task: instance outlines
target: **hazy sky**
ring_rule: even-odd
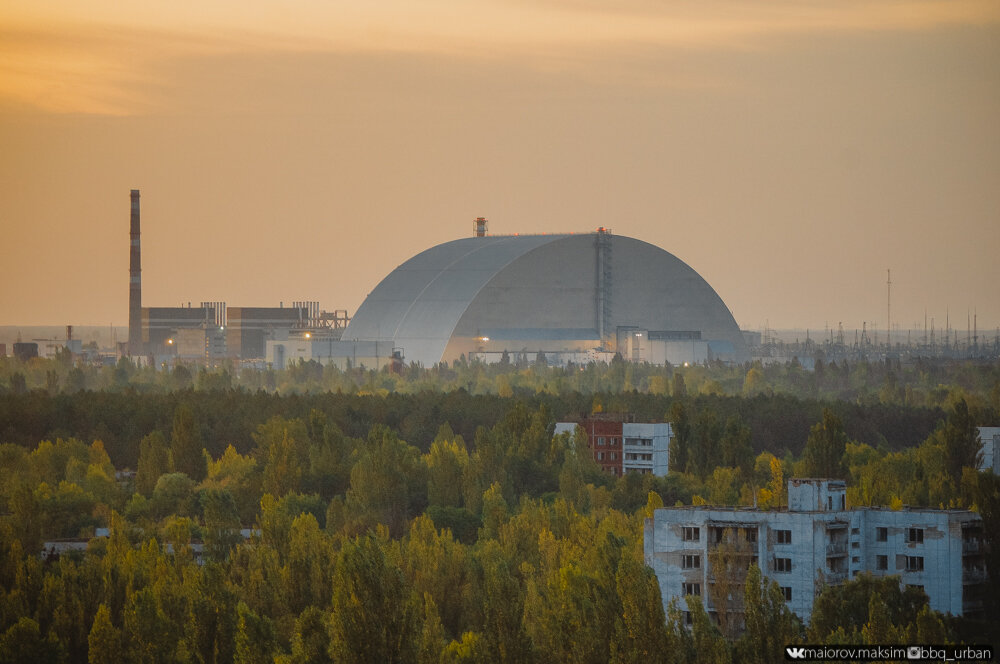
[[[964,330],[967,312],[976,308],[981,331],[1000,326],[1000,2],[993,0],[708,1],[704,0],[425,0],[165,3],[159,0],[3,0],[0,17],[0,325],[127,323],[129,188],[141,188],[144,305],[223,300],[231,306],[265,306],[304,298],[353,312],[384,275],[413,254],[440,242],[468,236],[475,216],[487,216],[493,233],[588,231],[600,226],[656,244],[684,260],[709,281],[744,327],[854,327],[886,321],[886,268],[892,269],[892,321],[907,327],[928,317]]]

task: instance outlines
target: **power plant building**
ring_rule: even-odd
[[[265,358],[266,340],[276,338],[287,339],[289,330],[308,327],[311,320],[310,307],[302,305],[289,307],[229,307],[227,311],[226,336],[227,349],[230,354],[245,360]]]
[[[560,364],[591,352],[619,353],[630,361],[679,364],[712,360],[741,363],[750,357],[745,340],[728,308],[708,283],[683,261],[655,246],[633,238],[617,236],[602,228],[590,234],[495,236],[480,235],[448,242],[423,251],[396,268],[368,295],[343,333],[343,342],[374,343],[393,348],[407,361],[429,366],[463,356],[498,362],[504,353],[544,354],[550,363]]]

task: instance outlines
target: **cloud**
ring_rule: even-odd
[[[664,76],[644,70],[642,62],[663,51],[706,53],[779,49],[784,38],[808,35],[926,30],[957,25],[992,26],[1000,23],[1000,4],[992,0],[846,0],[834,3],[769,0],[754,2],[723,0],[625,0],[613,4],[588,0],[474,0],[462,3],[427,0],[418,3],[393,0],[377,3],[303,1],[293,12],[282,4],[246,11],[245,5],[228,0],[198,4],[178,11],[170,4],[141,0],[124,13],[116,2],[99,0],[83,5],[53,1],[30,4],[15,2],[0,16],[0,108],[105,115],[131,115],[155,112],[174,92],[158,75],[178,61],[239,54],[336,53],[410,53],[438,55],[470,61],[502,60],[539,70],[597,79],[624,76],[637,85],[664,84]],[[678,66],[669,77],[669,84],[698,87],[717,83]]]

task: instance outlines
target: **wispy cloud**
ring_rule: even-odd
[[[379,3],[303,1],[290,10],[285,4],[247,11],[244,3],[220,0],[178,10],[171,4],[140,0],[123,12],[119,3],[103,0],[82,4],[40,0],[34,4],[13,0],[0,16],[0,104],[47,112],[127,115],[155,110],[156,99],[161,97],[156,72],[164,63],[180,58],[268,52],[420,52],[467,58],[503,58],[543,68],[608,67],[607,60],[653,49],[720,50],[774,48],[775,39],[787,35],[934,29],[958,25],[995,25],[1000,23],[1000,4],[994,0],[844,0],[837,3],[783,0],[738,1],[728,0],[624,0],[614,3],[585,0],[476,0],[465,2],[385,0]]]

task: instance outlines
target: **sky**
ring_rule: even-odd
[[[618,0],[427,0],[248,2],[5,0],[0,6],[0,325],[121,325],[127,322],[129,189],[141,189],[144,305],[160,306],[220,300],[232,306],[271,306],[296,300],[320,300],[322,308],[355,310],[383,276],[418,251],[471,234],[474,217],[487,216],[491,233],[587,232],[601,226],[657,245],[687,262],[714,287],[743,328],[886,328],[887,270],[891,270],[892,327],[922,327],[925,318],[963,330],[972,311],[981,331],[1000,327],[1000,8],[997,0]]]

